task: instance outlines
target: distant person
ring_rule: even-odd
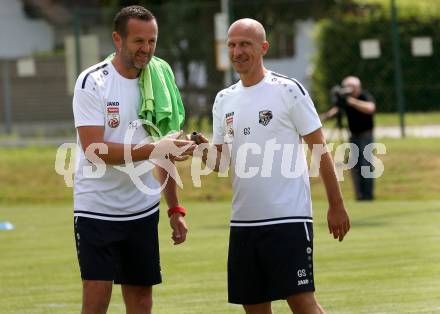
[[[161,283],[158,233],[160,186],[151,169],[138,177],[140,183],[157,192],[149,194],[143,193],[128,174],[119,170],[118,165],[126,167],[132,160],[136,166],[142,161],[154,158],[154,152],[161,148],[164,154],[161,158],[168,159],[174,147],[189,146],[185,155],[195,148],[190,141],[178,140],[179,133],[135,148],[135,144],[143,142],[149,135],[139,122],[138,111],[142,98],[139,86],[141,71],[157,59],[154,55],[158,34],[157,22],[151,12],[140,6],[131,6],[123,9],[116,15],[112,35],[116,51],[114,58],[95,65],[81,73],[76,83],[73,101],[74,120],[81,149],[78,153],[78,170],[75,175],[74,192],[74,227],[77,252],[83,286],[82,314],[105,314],[110,301],[113,283],[120,284],[127,314],[152,313],[152,286]],[[179,244],[185,241],[187,230],[184,218],[185,210],[179,204],[174,179],[165,183],[168,173],[165,169],[157,167],[160,184],[165,186],[163,193],[169,208],[168,212],[174,244]],[[97,156],[107,167],[102,177],[85,176],[83,169],[92,165],[90,160]],[[125,136],[129,130],[134,132],[132,142],[126,142]],[[100,145],[100,150],[90,145]],[[126,153],[132,156],[126,161]],[[174,89],[167,92],[178,94]]]
[[[355,144],[359,149],[359,156],[357,161],[351,172],[356,196],[356,199],[362,201],[369,201],[374,199],[374,179],[364,176],[361,171],[362,167],[370,167],[370,174],[373,170],[373,166],[367,159],[371,160],[372,150],[364,150],[367,145],[373,143],[374,114],[376,110],[375,100],[370,93],[362,88],[360,79],[354,76],[348,76],[342,80],[341,87],[337,86],[332,89],[332,95],[333,107],[321,116],[323,120],[337,116],[338,120],[338,127],[342,126],[340,121],[343,113],[346,115],[350,134],[350,142]]]
[[[305,88],[295,80],[273,72],[264,68],[263,57],[269,48],[263,26],[254,19],[241,19],[230,25],[227,42],[231,62],[240,79],[237,83],[219,92],[213,106],[213,156],[218,155],[214,163],[207,160],[208,152],[203,157],[203,161],[211,168],[217,171],[224,171],[229,165],[229,160],[224,164],[220,157],[231,154],[231,165],[233,188],[232,215],[231,219],[228,261],[228,299],[230,303],[241,304],[247,314],[272,314],[271,301],[285,299],[294,313],[314,314],[325,313],[313,294],[315,290],[313,263],[313,223],[310,186],[307,167],[302,167],[306,162],[302,145],[303,139],[312,149],[315,144],[321,147],[326,146],[319,117]],[[321,158],[320,171],[326,190],[329,203],[327,215],[329,229],[335,239],[343,240],[350,227],[349,217],[346,211],[330,153],[325,151]],[[282,169],[288,154],[293,158],[287,164],[288,169],[301,169],[297,175],[288,175]],[[253,176],[248,176],[251,168],[261,170]],[[205,136],[199,135],[200,142],[209,143]]]

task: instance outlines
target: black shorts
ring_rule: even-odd
[[[300,222],[251,227],[231,227],[230,234],[228,264],[228,302],[238,304],[255,304],[284,299],[296,293],[315,291],[313,276],[313,232],[312,223]]]
[[[117,284],[149,286],[161,283],[160,261],[159,254],[158,232],[159,210],[155,213],[145,218],[127,221],[111,221],[82,217],[75,217],[74,228],[77,252],[82,280],[99,280],[112,281]]]

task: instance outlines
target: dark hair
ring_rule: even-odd
[[[114,30],[122,36],[120,37],[125,37],[127,34],[127,24],[129,19],[132,18],[138,19],[149,22],[147,21],[155,20],[155,16],[148,10],[141,6],[133,5],[124,8],[119,11],[116,15],[114,19]]]

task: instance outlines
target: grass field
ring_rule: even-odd
[[[415,112],[410,113],[405,113],[404,120],[406,126],[412,126],[435,125],[440,125],[440,112],[421,112],[419,113]],[[400,125],[399,114],[397,113],[376,113],[374,117],[375,123],[376,126],[385,127],[389,127],[393,126],[396,127]],[[324,122],[324,127],[334,127],[335,123],[335,119],[331,119]],[[346,122],[343,124],[346,125]]]
[[[420,139],[409,138],[402,140],[384,139],[388,154],[380,156],[385,166],[384,175],[376,181],[377,201],[369,203],[358,203],[349,201],[352,197],[351,182],[347,172],[342,186],[351,216],[353,227],[347,239],[339,243],[330,238],[325,223],[325,205],[322,186],[317,178],[312,180],[315,223],[315,278],[319,300],[329,313],[440,313],[440,230],[440,185],[435,181],[440,175],[440,146],[437,139]],[[72,189],[65,187],[63,179],[53,171],[56,148],[33,147],[24,149],[0,149],[0,221],[11,221],[17,228],[11,231],[0,231],[0,313],[79,313],[81,294],[79,274],[74,246],[71,197]],[[190,229],[188,242],[178,247],[172,246],[167,220],[163,212],[160,226],[162,263],[164,283],[155,289],[155,313],[242,313],[241,308],[226,303],[226,262],[230,192],[229,178],[202,177],[202,189],[192,187],[187,165],[182,165],[181,172],[185,188],[180,193],[185,204],[191,212],[187,219]],[[123,313],[119,289],[116,285],[109,314]],[[283,302],[275,302],[275,313],[290,313]]]
[[[440,112],[421,112],[419,113],[409,113],[405,114],[404,119],[406,127],[407,126],[434,125],[440,125]],[[378,126],[400,126],[399,113],[379,113],[375,115],[375,121]]]
[[[440,125],[440,111],[432,111],[430,112],[409,112],[405,113],[404,120],[406,126]],[[376,126],[385,127],[396,127],[400,126],[400,120],[399,113],[396,112],[392,113],[387,113],[377,112],[374,117]],[[212,127],[209,121],[209,119],[205,118],[198,122],[195,118],[189,118],[186,124],[186,131],[189,133],[195,130],[199,130],[209,135],[212,131]],[[324,122],[324,127],[335,127],[335,119],[331,119]],[[343,124],[346,125],[346,122]]]
[[[379,201],[372,203],[348,203],[352,220],[352,230],[344,242],[338,243],[329,236],[325,223],[325,202],[315,202],[315,278],[319,300],[329,313],[440,313],[440,262],[439,236],[440,212],[440,201]],[[16,230],[0,233],[0,270],[0,313],[79,313],[81,289],[73,238],[73,224],[70,205],[36,205],[0,206],[1,217],[14,222]],[[164,283],[155,289],[155,313],[163,314],[204,313],[241,313],[240,307],[226,304],[226,260],[228,229],[229,202],[198,202],[186,204],[191,212],[187,219],[190,230],[187,243],[177,247],[172,245],[166,217],[162,214],[160,227],[161,255]],[[115,286],[110,312],[114,314],[123,312],[119,288]],[[289,313],[286,304],[277,301],[274,305],[275,313]]]
[[[427,199],[436,200],[440,199],[440,185],[435,183],[435,178],[440,177],[440,146],[436,138],[419,139],[414,137],[403,139],[385,139],[380,141],[387,147],[387,155],[377,155],[383,161],[385,169],[383,176],[376,180],[376,192],[378,199],[385,200],[411,200]],[[18,148],[11,149],[5,148],[0,148],[0,204],[53,202],[69,202],[72,197],[72,189],[65,186],[63,178],[55,173],[54,168],[56,148],[50,147],[31,147],[26,149]],[[193,186],[189,170],[190,162],[186,162],[180,165],[180,172],[185,187],[181,194],[184,200],[191,201],[205,200],[212,201],[225,201],[231,199],[231,190],[228,178],[218,178],[214,175],[201,177],[202,189]],[[352,189],[349,171],[344,173],[344,180],[341,184],[346,198],[352,198]],[[314,190],[313,198],[322,200],[324,196],[322,184],[317,184],[319,179],[313,179]]]
[[[415,126],[436,125],[440,125],[440,111],[432,111],[428,112],[409,112],[405,113],[405,126]],[[184,129],[186,133],[190,133],[195,130],[208,134],[212,133],[212,126],[209,118],[205,117],[200,120],[194,117],[189,117],[185,123]],[[375,114],[375,125],[382,127],[400,127],[399,113],[396,112],[392,113],[385,113],[379,112]],[[19,133],[14,133],[10,135],[0,134],[0,145],[2,141],[12,141],[21,139]],[[44,140],[47,133],[43,127],[35,132],[32,139],[38,142],[40,140]],[[67,129],[59,132],[58,136],[62,138],[76,137],[75,129]],[[328,128],[331,128],[335,126],[335,119],[331,119],[323,122],[324,126]]]

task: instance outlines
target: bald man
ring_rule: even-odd
[[[311,149],[314,144],[326,147],[321,125],[313,103],[304,87],[295,80],[268,70],[264,67],[263,59],[269,48],[263,25],[252,19],[241,19],[231,25],[228,32],[229,57],[235,70],[241,78],[238,82],[218,93],[213,108],[213,143],[217,153],[217,160],[211,163],[206,152],[202,159],[205,163],[216,171],[224,171],[229,165],[224,163],[222,157],[230,155],[233,188],[232,217],[230,223],[230,234],[228,264],[228,299],[230,303],[242,304],[247,314],[271,314],[271,301],[285,299],[294,313],[303,314],[325,313],[314,297],[312,206],[308,173],[302,143],[304,139]],[[320,173],[326,188],[329,206],[327,215],[329,230],[341,242],[351,226],[337,180],[331,156],[328,152],[323,152],[320,163]],[[208,143],[206,137],[200,136],[201,142]]]
[[[352,93],[344,97],[337,94],[334,100],[335,104],[330,110],[322,115],[322,119],[328,119],[335,116],[342,111],[346,113],[348,125],[350,132],[350,142],[356,145],[359,149],[359,153],[357,161],[351,172],[355,193],[356,199],[360,201],[370,201],[374,199],[374,178],[362,174],[362,167],[369,168],[368,172],[373,173],[373,166],[370,162],[372,159],[372,151],[364,148],[374,142],[373,134],[374,122],[374,115],[376,108],[375,101],[372,95],[367,91],[362,89],[361,81],[358,77],[352,76],[348,76],[341,82],[341,86]]]

